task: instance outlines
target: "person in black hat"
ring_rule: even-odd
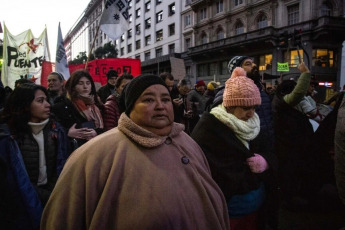
[[[202,230],[213,229],[229,229],[229,224],[226,204],[223,194],[212,178],[204,155],[200,147],[183,130],[183,124],[174,123],[173,107],[168,88],[162,79],[154,75],[141,75],[133,79],[124,89],[122,93],[125,106],[125,112],[121,114],[118,126],[91,140],[72,154],[65,167],[43,213],[41,224],[41,229],[84,229],[88,226],[94,226],[98,229],[198,229]]]
[[[117,71],[111,69],[111,70],[108,71],[106,75],[107,77],[107,84],[101,87],[97,92],[97,93],[100,98],[102,103],[104,104],[109,96],[115,92],[115,86],[117,77],[118,79],[118,75]]]

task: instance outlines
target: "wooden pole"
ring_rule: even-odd
[[[87,69],[87,66],[90,59],[90,57],[92,53],[92,51],[94,47],[96,38],[97,38],[100,26],[100,22],[97,28],[96,34],[93,40],[93,41],[89,54],[85,65],[85,69]]]

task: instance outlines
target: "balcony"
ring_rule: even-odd
[[[209,52],[217,54],[221,50],[230,49],[238,49],[241,47],[255,47],[259,45],[266,44],[273,47],[278,45],[278,38],[286,34],[291,36],[295,30],[301,30],[301,34],[302,40],[330,42],[330,38],[333,43],[342,43],[345,37],[345,18],[341,17],[332,17],[324,16],[317,19],[299,23],[294,25],[282,27],[280,28],[268,27],[238,35],[196,46],[189,48],[188,52],[188,56],[195,56]]]
[[[215,41],[201,45],[196,46],[189,48],[189,55],[192,56],[211,51],[215,51],[228,48],[235,46],[241,46],[249,43],[253,43],[255,41],[267,41],[271,39],[272,39],[272,43],[273,41],[277,32],[276,31],[273,27],[266,27],[266,28],[238,35]]]

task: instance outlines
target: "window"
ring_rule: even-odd
[[[124,33],[121,37],[120,41],[123,42],[125,37]]]
[[[206,44],[207,42],[207,36],[204,32],[201,36],[201,44]]]
[[[300,64],[297,50],[291,50],[289,53],[285,52],[284,53],[284,57],[286,62],[289,62],[289,66],[292,67],[296,67]],[[299,50],[299,53],[301,57],[301,61],[303,61],[303,50]]]
[[[129,20],[128,18],[129,22],[130,23],[131,23],[133,19],[132,20],[132,15],[129,15]]]
[[[137,40],[135,44],[136,44],[136,50],[140,49],[141,47],[141,40]]]
[[[145,29],[147,29],[151,27],[151,18],[149,18],[145,20]]]
[[[163,40],[163,30],[160,30],[156,32],[156,41],[160,41]]]
[[[133,52],[132,51],[132,44],[128,44],[127,49],[127,53]]]
[[[132,1],[133,0],[128,0],[128,8],[131,8],[133,4]]]
[[[313,62],[313,66],[324,67],[335,67],[334,63],[334,52],[333,50],[323,49],[313,49],[312,53],[313,57],[312,58]]]
[[[198,68],[198,76],[207,76],[208,74],[208,67],[207,69],[208,65],[206,64],[199,64],[197,70]]]
[[[140,61],[140,55],[141,54],[137,55],[136,54],[135,59],[139,59]]]
[[[151,35],[149,35],[145,37],[145,46],[147,46],[151,44]]]
[[[221,29],[220,28],[217,32],[217,40],[220,40],[224,38],[224,31]]]
[[[168,8],[169,14],[170,17],[172,15],[175,14],[175,3],[171,4],[170,4]]]
[[[238,35],[244,33],[244,27],[242,22],[240,21],[238,21],[235,26],[235,34]]]
[[[296,5],[288,6],[287,11],[288,9],[288,25],[292,25],[298,23],[299,21],[299,4],[294,4]]]
[[[168,46],[169,50],[169,54],[171,54],[175,53],[175,44],[171,44]]]
[[[202,8],[199,12],[199,19],[200,21],[206,19],[206,8]]]
[[[157,13],[156,16],[156,23],[158,23],[162,21],[163,19],[163,11],[161,11]]]
[[[150,59],[150,52],[146,52],[145,55],[145,61]]]
[[[175,34],[175,24],[170,24],[169,27],[169,36],[171,36]]]
[[[191,75],[191,66],[186,66],[186,75]]]
[[[228,69],[228,61],[222,61],[224,62],[220,62],[220,74],[223,75],[227,75],[229,74]]]
[[[321,7],[320,12],[320,16],[331,16],[332,14],[332,6],[328,3],[326,2],[322,4]]]
[[[257,28],[259,29],[267,27],[267,19],[266,15],[262,14],[258,17],[257,22]]]
[[[122,57],[124,54],[124,47],[122,47],[120,51]]]
[[[136,10],[136,18],[139,18],[141,14],[141,9],[140,8]]]
[[[163,53],[162,50],[162,48],[157,48],[156,51],[156,58],[159,57],[161,57]]]
[[[208,72],[208,76],[214,76],[216,73],[217,67],[217,63],[210,63],[209,65]]]
[[[187,15],[185,15],[184,26],[186,27],[191,25],[191,15],[189,14]]]
[[[160,4],[161,2],[162,4],[162,0],[156,0],[156,5]]]
[[[150,10],[151,6],[151,2],[149,1],[145,3],[145,11],[148,12]]]
[[[104,41],[106,38],[106,34],[104,32]]]
[[[129,29],[128,32],[127,37],[130,38],[132,37],[132,29]]]
[[[185,48],[186,50],[191,47],[191,38],[186,38],[185,41]]]
[[[136,3],[140,2],[140,0],[136,0]]]
[[[216,2],[216,13],[224,12],[223,11],[223,0],[220,0]]]
[[[243,3],[243,0],[234,0],[235,4],[235,6],[237,6]]]
[[[260,55],[259,60],[259,69],[260,71],[265,70],[270,70],[272,67],[272,63],[273,55],[271,54],[267,54],[265,55]]]
[[[141,27],[139,23],[137,26],[136,24],[136,34],[139,35],[141,31]]]

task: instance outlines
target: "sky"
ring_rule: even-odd
[[[30,1],[26,0],[3,0],[0,6],[0,21],[4,30],[4,22],[7,28],[12,35],[17,35],[29,29],[31,29],[34,36],[39,38],[46,25],[47,29],[49,48],[51,57],[51,61],[55,61],[58,27],[59,21],[61,28],[63,37],[65,37],[68,32],[83,12],[91,0],[34,0]],[[3,39],[3,33],[1,33],[0,38]]]

